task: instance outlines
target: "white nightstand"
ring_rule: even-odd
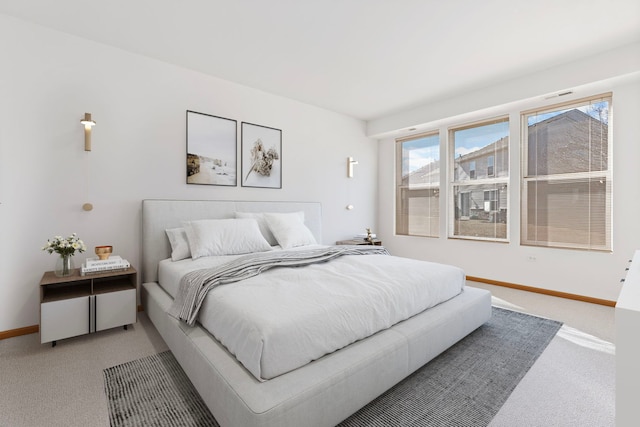
[[[53,271],[45,272],[40,282],[40,331],[41,343],[52,342],[52,346],[56,345],[57,340],[100,331],[111,328],[122,326],[126,329],[128,325],[136,322],[137,314],[136,296],[137,278],[137,271],[131,267],[125,270],[81,276],[79,269],[75,269],[72,275],[65,277],[56,277]]]

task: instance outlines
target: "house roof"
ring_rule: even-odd
[[[482,157],[504,150],[508,149],[509,141],[509,136],[498,139],[500,140],[494,142],[479,149],[458,157],[457,160],[460,162],[467,161]]]

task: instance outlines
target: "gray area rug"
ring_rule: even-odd
[[[493,307],[492,317],[489,321],[343,422],[339,427],[424,426],[471,426],[475,427],[488,425],[520,381],[547,346],[562,325],[560,322]]]
[[[554,321],[494,307],[492,318],[485,324],[349,418],[341,423],[339,427],[426,426],[487,426],[519,382],[553,338],[562,324]],[[170,351],[162,353],[106,369],[103,373],[112,426],[219,426],[176,361]]]
[[[166,351],[161,353],[129,362],[106,369],[103,372],[106,394],[108,399],[110,426],[219,426],[216,421],[171,352]]]

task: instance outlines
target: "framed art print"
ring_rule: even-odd
[[[242,167],[241,186],[246,187],[275,188],[282,188],[282,131],[278,129],[268,127],[244,122],[241,123],[241,161]]]
[[[187,124],[187,145],[186,166],[187,184],[196,184],[230,186],[237,186],[237,121],[230,119],[219,117],[187,110],[186,120]]]

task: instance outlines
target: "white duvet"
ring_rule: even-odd
[[[217,339],[259,380],[267,380],[302,366],[325,355],[391,326],[457,295],[462,291],[465,280],[464,272],[458,267],[385,255],[346,255],[329,262],[294,268],[274,268],[255,277],[232,284],[219,286],[208,293],[197,320]],[[227,256],[178,261],[165,260],[160,263],[159,278],[161,286],[174,297],[182,276],[192,270],[218,265],[231,259]]]

